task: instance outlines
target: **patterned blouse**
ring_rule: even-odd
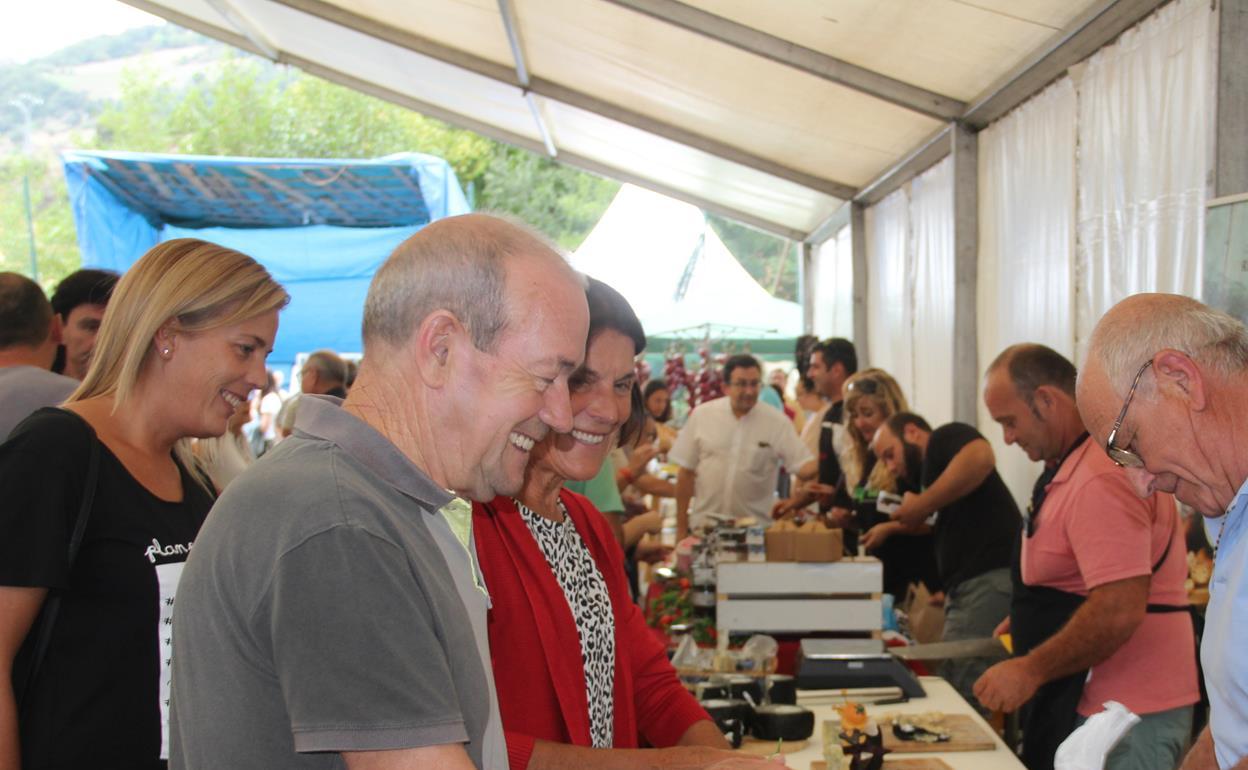
[[[551,521],[517,501],[517,507],[558,582],[572,612],[580,640],[589,709],[592,744],[594,748],[609,748],[613,746],[614,703],[613,696],[615,656],[613,613],[606,583],[589,550],[572,522],[561,499],[559,505],[563,521]]]

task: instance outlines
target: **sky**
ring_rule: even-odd
[[[0,61],[20,62],[46,55],[78,41],[100,35],[117,33],[135,27],[160,23],[164,20],[114,0],[0,0]]]

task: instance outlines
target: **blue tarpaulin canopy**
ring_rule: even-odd
[[[84,267],[99,267],[123,272],[154,244],[176,238],[195,237],[236,249],[257,258],[286,288],[293,299],[282,315],[271,366],[291,365],[297,353],[327,348],[342,352],[361,351],[360,331],[363,303],[373,273],[399,243],[435,219],[469,212],[469,206],[453,170],[444,159],[408,152],[371,160],[267,159],[72,151],[61,154]]]

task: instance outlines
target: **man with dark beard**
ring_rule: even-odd
[[[876,455],[909,488],[923,491],[906,493],[891,517],[910,526],[933,518],[938,570],[945,596],[945,620],[942,641],[987,638],[1009,612],[1011,593],[1010,571],[1012,540],[1018,533],[1021,520],[1018,508],[995,468],[995,457],[988,441],[970,425],[953,422],[933,431],[924,418],[906,411],[892,416],[878,431],[871,446]],[[973,685],[991,663],[985,658],[970,658],[946,661],[939,671],[971,704],[983,709],[973,694]]]

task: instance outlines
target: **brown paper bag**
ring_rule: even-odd
[[[944,611],[943,606],[931,604],[931,595],[923,583],[915,583],[910,586],[903,606],[908,618],[911,635],[918,644],[932,643],[941,641],[944,623]]]
[[[795,561],[797,527],[792,520],[784,519],[773,524],[764,534],[766,561]]]

